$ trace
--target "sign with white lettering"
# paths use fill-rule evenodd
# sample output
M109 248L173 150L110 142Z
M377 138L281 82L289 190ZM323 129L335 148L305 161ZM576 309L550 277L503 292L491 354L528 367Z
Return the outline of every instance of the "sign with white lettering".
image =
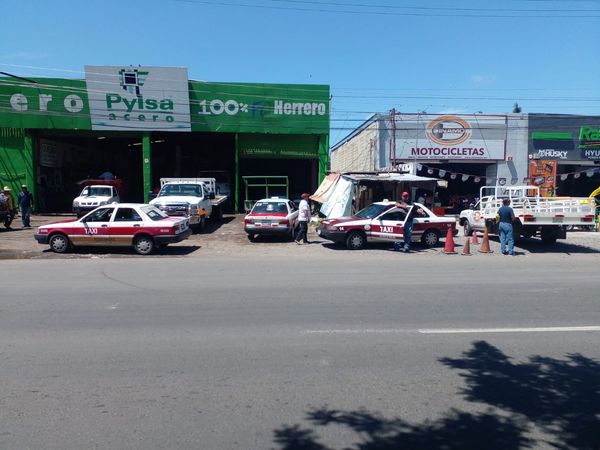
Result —
M139 130L191 131L187 69L180 68L119 66L85 66L86 80L92 126L92 130L118 130L122 131Z
M403 160L505 160L506 125L506 116L476 115L453 115L403 114L395 116L395 159Z
M329 85L297 85L242 83L223 83L190 81L190 94L192 125L192 131L247 132L286 134L329 134Z

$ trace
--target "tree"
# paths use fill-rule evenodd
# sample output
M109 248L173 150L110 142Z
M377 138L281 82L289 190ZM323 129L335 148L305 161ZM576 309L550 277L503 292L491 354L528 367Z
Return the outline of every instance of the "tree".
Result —
M521 113L522 111L522 107L521 109L520 105L516 102L515 101L512 113Z

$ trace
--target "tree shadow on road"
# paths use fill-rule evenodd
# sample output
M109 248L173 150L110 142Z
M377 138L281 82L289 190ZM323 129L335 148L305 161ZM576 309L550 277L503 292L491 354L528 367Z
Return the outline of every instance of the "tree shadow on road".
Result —
M450 368L460 370L467 386L460 392L466 400L486 405L488 409L480 414L451 409L437 419L420 423L410 423L400 418L385 418L379 413L366 410L344 411L325 407L308 411L305 420L315 428L287 424L274 431L274 440L281 450L334 450L320 443L316 428L337 425L356 433L358 442L344 450L369 450L416 449L423 450L446 449L524 449L550 445L558 449L600 449L600 363L579 354L569 354L563 360L535 355L524 362L515 362L497 348L481 340L459 358L443 358L439 361ZM527 434L535 426L546 434L537 440Z

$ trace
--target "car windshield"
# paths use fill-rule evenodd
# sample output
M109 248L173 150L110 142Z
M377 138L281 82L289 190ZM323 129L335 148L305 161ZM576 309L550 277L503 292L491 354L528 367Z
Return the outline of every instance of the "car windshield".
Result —
M384 204L371 204L371 205L359 211L354 215L355 217L372 219L378 216L383 212L391 208L394 205Z
M158 195L159 196L172 196L176 195L181 196L201 196L201 189L199 185L187 184L168 184L163 186Z
M111 190L112 191L110 187L88 187L83 191L82 195L87 196L105 196L110 197L112 194Z
M152 220L157 221L162 219L168 217L168 215L155 207L151 206L144 206L140 208L142 212L143 212Z
M288 208L286 202L257 202L250 213L288 213Z

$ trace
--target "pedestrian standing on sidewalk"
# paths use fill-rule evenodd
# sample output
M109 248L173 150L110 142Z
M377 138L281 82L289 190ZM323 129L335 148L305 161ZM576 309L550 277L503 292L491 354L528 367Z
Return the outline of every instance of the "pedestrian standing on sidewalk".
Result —
M28 190L27 185L21 185L22 190L18 196L18 204L21 210L21 214L22 222L24 228L30 228L30 221L31 209L33 205L33 196Z
M308 224L310 220L311 216L309 201L309 194L304 192L301 196L301 201L299 205L299 210L298 221L299 229L295 239L296 244L300 245L308 243L307 236L308 228Z
M7 228L10 229L10 225L15 217L17 209L15 204L15 200L12 194L11 190L8 186L4 186L3 193L6 198L8 207L8 212L9 214L7 222Z
M514 256L514 248L513 223L515 219L514 211L510 206L510 199L506 197L503 201L503 205L499 209L496 217L499 223L499 235L502 254ZM508 250L506 246L508 240Z

